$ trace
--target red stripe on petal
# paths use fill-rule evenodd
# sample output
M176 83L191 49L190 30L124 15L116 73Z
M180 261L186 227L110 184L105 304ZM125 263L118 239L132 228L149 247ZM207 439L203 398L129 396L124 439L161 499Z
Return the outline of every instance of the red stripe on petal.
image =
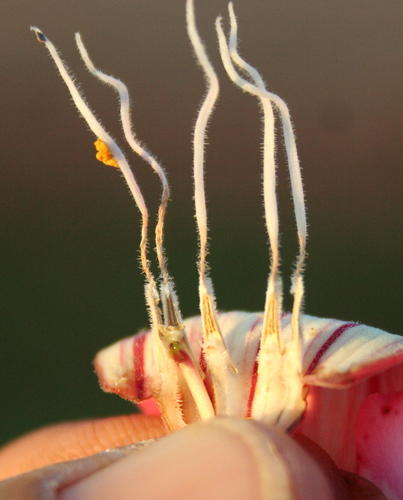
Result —
M358 323L345 323L336 329L320 348L311 362L306 371L304 375L310 375L315 369L319 363L321 359L326 352L340 337L344 333L351 328L358 326Z
M260 346L260 342L257 342L253 354L253 359L254 359L250 377L250 384L248 398L246 407L245 416L247 418L251 417L252 407L256 389L258 369L258 354ZM255 328L261 325L262 321L262 317L258 316L255 320L250 327L246 337L246 341L245 346L252 344L253 349L253 342L252 338L254 334ZM244 363L246 360L244 357ZM286 314L283 314L284 317Z
M256 388L258 369L258 361L256 360L254 364L251 380L250 390L248 400L246 414L246 418L251 417L252 407L254 397Z
M134 370L134 379L136 398L140 401L144 399L145 395L145 383L144 360L144 349L145 345L146 335L142 335L140 336L136 336L133 341L133 348Z
M201 370L204 375L204 377L203 382L212 403L214 407L215 405L215 400L214 391L209 374L208 368L205 356L203 352L201 350L199 359L199 363Z

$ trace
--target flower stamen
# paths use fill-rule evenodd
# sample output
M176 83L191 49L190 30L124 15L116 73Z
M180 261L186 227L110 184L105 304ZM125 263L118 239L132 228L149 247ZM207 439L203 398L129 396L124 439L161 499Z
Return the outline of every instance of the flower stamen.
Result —
M134 131L131 118L129 93L126 85L119 79L111 75L105 73L95 67L82 40L80 33L75 33L75 40L82 59L89 72L95 77L104 83L112 87L119 94L120 110L120 117L125 138L133 151L145 161L146 161L158 176L162 187L162 191L160 205L158 211L158 218L155 231L156 251L162 279L167 286L171 282L167 268L163 242L164 236L164 225L167 206L170 195L170 190L169 185L165 171L161 165L153 155L141 144Z
M89 107L75 84L66 66L59 55L57 50L50 40L37 28L33 27L32 30L36 33L37 39L45 45L69 91L74 103L91 130L100 140L118 165L131 192L142 217L141 225L140 262L146 278L145 295L150 317L154 339L155 350L161 373L164 374L159 391L170 395L170 398L161 398L164 404L161 408L170 427L180 427L184 425L179 400L178 376L174 360L167 355L165 347L159 337L159 327L162 323L161 312L159 307L160 299L155 279L148 260L148 230L149 214L143 196L127 161L122 151L114 140L106 131Z
M133 151L149 164L149 165L158 176L162 187L161 201L158 210L158 216L155 231L155 240L157 257L162 279L160 293L163 312L164 323L158 322L158 334L167 352L174 360L178 364L178 368L186 382L200 413L201 419L213 416L213 409L206 390L203 384L201 373L197 363L193 356L184 328L181 314L176 294L174 288L174 283L168 271L164 247L164 227L166 212L170 194L170 188L165 171L154 155L145 148L136 136L133 128L130 109L130 99L127 87L121 80L105 73L95 67L85 47L80 34L76 33L75 38L77 46L84 63L91 74L114 89L119 94L120 110L120 117L125 138ZM208 398L209 405L205 404Z
M235 399L234 395L239 394L237 370L230 356L222 335L217 319L216 305L212 282L207 274L208 230L204 178L204 157L208 122L214 109L219 93L219 82L214 69L210 62L204 46L196 28L193 0L187 0L186 9L187 31L196 57L205 75L207 86L207 92L198 113L193 134L193 146L194 152L193 161L195 212L200 245L199 258L199 299L203 328L203 351L207 359L215 395L215 401L220 407L216 409L217 414L235 415L239 414L242 402Z
M215 414L206 389L203 383L203 377L191 350L184 328L172 280L168 273L163 244L164 222L170 192L166 174L154 156L143 147L135 136L131 122L129 93L125 84L117 78L106 74L96 68L90 58L78 32L75 37L80 54L88 70L97 78L113 87L119 94L121 119L125 137L132 149L152 167L159 177L162 187L162 193L155 233L156 251L162 279L161 296L158 292L155 279L150 269L147 255L148 212L140 190L121 150L95 117L79 92L55 48L40 30L33 28L39 40L46 45L55 63L73 98L74 103L92 130L99 137L95 142L98 159L108 165L120 167L142 215L142 239L140 245L141 263L146 276L145 295L152 327L154 354L161 375L160 386L154 396L159 403L168 427L173 429L185 425L181 404L180 376L192 396L200 418L209 418ZM163 315L159 309L162 301Z
M273 110L270 99L265 98L260 100L263 112L264 132L263 165L263 190L266 224L271 253L271 263L267 289L262 342L269 335L274 335L278 343L279 348L281 352L280 333L281 298L281 279L279 275L279 232L278 211L276 191L276 180L274 118ZM236 27L233 23L233 17L231 27L231 52L223 31L220 16L216 21L216 27L222 61L227 73L232 81L243 90L258 97L257 89L265 85L258 71L240 58L236 50ZM236 62L254 81L254 85L241 77L236 71L233 65L233 54L236 54Z
M143 196L124 154L115 141L106 130L89 107L74 82L74 80L67 67L62 60L56 48L41 30L36 27L30 27L34 31L38 40L45 45L59 72L69 91L75 105L91 130L94 134L104 145L119 167L126 181L128 186L142 217L142 223L140 249L140 262L148 283L156 289L156 282L150 267L147 254L148 236L148 228L149 214Z
M269 275L258 363L258 375L252 411L252 416L265 419L270 422L286 426L292 424L305 406L305 396L302 387L302 362L300 320L300 312L302 307L303 289L302 271L305 255L306 233L306 224L302 182L294 135L287 105L281 98L266 90L263 79L255 68L242 59L237 50L237 23L231 2L228 7L230 16L231 32L228 42L222 29L220 16L216 21L216 28L221 56L224 67L231 80L244 91L258 98L263 111L264 135L263 174L263 187L266 223L271 251L271 267ZM292 342L280 338L280 322L282 307L281 281L279 276L278 225L278 214L276 194L275 161L275 126L272 102L279 111L282 124L289 168L300 250L292 281L292 290L294 301L291 321L292 329ZM245 79L235 70L234 63L252 80Z
M231 29L229 39L229 48L232 60L242 69L246 71L252 78L259 89L265 92L279 111L282 124L284 140L290 177L292 197L297 228L299 248L299 252L292 277L291 293L294 295L294 299L292 313L292 324L293 342L297 345L298 351L302 350L300 345L301 340L300 319L302 311L304 291L303 274L306 255L307 228L306 213L301 170L292 123L288 107L282 98L266 90L263 80L256 69L241 58L237 49L237 23L232 1L228 5ZM260 94L260 98L263 99L263 94Z

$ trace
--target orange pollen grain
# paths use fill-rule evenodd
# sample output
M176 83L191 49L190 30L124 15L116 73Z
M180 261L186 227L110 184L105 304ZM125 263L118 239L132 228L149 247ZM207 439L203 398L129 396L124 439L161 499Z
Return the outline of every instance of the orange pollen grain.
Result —
M96 149L96 159L109 166L111 166L119 168L119 166L116 160L112 155L108 147L101 139L97 138L97 139L94 143L94 145Z

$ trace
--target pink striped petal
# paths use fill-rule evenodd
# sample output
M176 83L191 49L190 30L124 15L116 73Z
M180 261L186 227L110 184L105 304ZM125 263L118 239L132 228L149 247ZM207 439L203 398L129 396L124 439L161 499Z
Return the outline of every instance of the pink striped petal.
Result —
M357 465L355 439L357 418L362 406L370 394L377 393L385 395L403 390L403 363L366 379L359 380L355 385L340 389L321 387L310 387L307 408L302 421L295 432L306 435L324 449L333 459L339 468L353 472L357 472Z
M368 396L373 393L387 394L403 390L403 339L375 328L329 319L321 319L305 315L302 319L304 381L309 388L306 411L296 432L305 434L327 451L341 469L357 472L355 440L355 429L358 412ZM114 392L127 399L138 402L145 401L141 408L148 414L156 414L158 410L155 402L151 398L158 395L160 378L153 361L151 338L147 333L143 333L119 342L101 351L96 357L95 366L102 388L109 392ZM253 377L260 337L262 313L229 312L219 314L219 321L225 341L241 377L240 389L245 402L243 415L247 415L253 393ZM208 373L201 350L201 321L199 316L185 320L185 328L195 359L199 359L201 370ZM286 314L282 320L282 334L285 341L291 337L290 316ZM186 417L188 396L182 387L181 399ZM184 420L191 422L194 418L189 414ZM208 375L204 381L209 392Z
M390 500L396 500L403 499L403 391L386 395L373 394L368 397L359 412L357 422L357 433L358 473L378 486Z
M317 385L327 387L345 387L353 384L362 379L376 374L403 363L403 338L378 329L355 323L348 323L335 320L326 320L305 316L303 321L305 346L304 352L305 382L309 385Z
M305 382L309 385L308 406L302 421L296 431L305 434L327 451L340 468L353 472L357 470L355 441L356 419L362 405L368 396L373 393L385 394L403 390L403 338L377 329L353 323L322 319L304 316L304 330L305 350L304 354Z
M148 332L143 331L133 337L128 337L109 346L100 351L96 356L94 362L94 366L101 386L104 391L114 393L133 402L138 402L152 397L153 393L153 387L156 383L157 373L155 373L154 365L151 346L151 338Z
M96 372L103 390L115 393L124 398L137 403L150 398L159 392L160 378L153 357L151 337L148 332L144 331L132 337L129 337L103 349L97 355L94 362ZM219 321L225 341L241 377L240 388L245 405L245 415L248 399L253 370L259 345L261 318L261 313L233 312L219 314ZM195 359L199 360L201 370L206 373L207 369L205 365L201 350L202 337L201 320L198 315L184 321L185 330ZM155 401L152 407L148 402L141 410L150 415L149 410L156 414ZM183 391L181 398L186 407L187 395ZM209 391L208 378L207 377L205 383ZM186 414L187 408L183 408Z

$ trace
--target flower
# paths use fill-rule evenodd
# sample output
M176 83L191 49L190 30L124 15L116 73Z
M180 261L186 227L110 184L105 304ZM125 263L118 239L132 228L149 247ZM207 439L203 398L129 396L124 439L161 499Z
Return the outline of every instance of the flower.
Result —
M215 23L222 62L229 77L238 87L257 98L263 113L263 196L271 262L263 313L231 312L218 314L212 282L208 275L207 254L208 229L204 184L204 155L207 127L219 94L219 82L197 31L192 0L187 0L187 24L190 41L207 81L207 92L199 111L194 130L194 188L195 210L200 247L198 267L199 281L200 316L183 321L173 281L169 274L164 249L164 224L169 196L169 187L165 172L157 160L137 139L131 123L129 94L123 82L96 69L78 33L76 41L80 54L88 70L101 81L111 86L119 94L121 119L125 137L132 150L146 161L160 178L162 193L155 233L157 259L161 274L160 285L150 269L148 252L149 215L143 196L124 154L90 109L54 46L41 30L33 28L39 41L46 46L69 90L75 104L96 137L97 158L121 170L141 214L140 262L145 276L145 296L150 315L151 328L99 351L95 360L95 368L103 389L140 404L147 413L158 412L172 431L198 420L206 420L217 415L258 419L288 432L307 435L328 452L340 468L361 474L375 483L391 498L402 498L403 480L399 477L402 463L399 450L403 425L403 338L356 323L313 317L302 313L304 294L303 270L306 252L307 228L302 179L294 134L288 107L282 99L268 90L259 72L239 55L237 44L237 24L232 4L229 4L230 34L226 38L219 17ZM292 278L293 307L289 315L282 312L282 283L279 270L279 227L276 190L275 119L274 109L278 112L286 149L299 245L299 250Z
M375 483L384 491L394 491L402 495L401 471L403 458L401 453L403 422L403 338L360 324L304 315L302 319L303 348L303 378L307 392L307 406L301 420L292 431L296 434L304 434L321 446L334 460L339 468L359 474ZM113 392L140 405L146 414L160 413L152 398L160 382L157 366L153 358L151 335L145 330L136 335L120 341L99 352L95 360L95 366L102 388L108 392ZM241 410L241 416L251 417L251 405L256 377L256 355L258 351L263 317L262 313L230 312L220 314L218 318L225 341L242 379L241 391L244 404ZM202 328L200 316L184 321L185 329L189 336L192 350L202 370L207 370L201 348ZM185 389L178 395L182 403L186 423L193 422L197 415ZM290 314L282 317L282 334L286 339L291 336ZM379 468L389 472L380 478ZM391 483L385 489L385 479Z

